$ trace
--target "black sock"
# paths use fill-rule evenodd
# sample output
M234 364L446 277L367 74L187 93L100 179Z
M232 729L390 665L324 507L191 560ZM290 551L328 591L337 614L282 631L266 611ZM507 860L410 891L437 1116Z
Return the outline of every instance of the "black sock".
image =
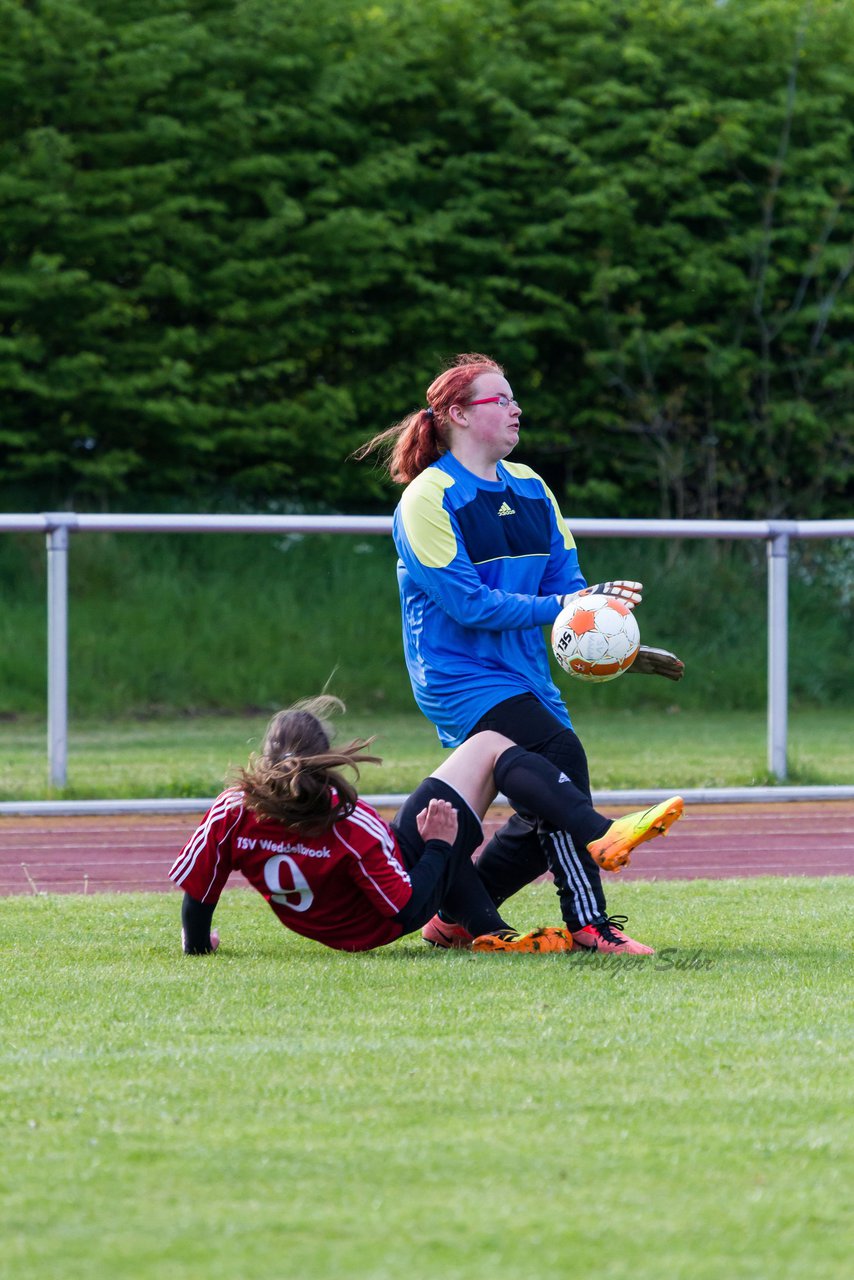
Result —
M495 783L515 808L534 815L556 830L568 831L576 845L584 848L592 841L603 835L610 825L610 821L596 811L585 793L580 790L567 775L545 758L518 746L513 746L504 751L497 760L494 769Z

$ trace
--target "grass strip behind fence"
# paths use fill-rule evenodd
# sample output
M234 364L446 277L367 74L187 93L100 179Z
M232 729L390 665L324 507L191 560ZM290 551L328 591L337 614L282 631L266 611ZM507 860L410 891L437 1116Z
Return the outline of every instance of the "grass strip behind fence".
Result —
M283 931L255 894L230 891L217 911L223 942L215 958L184 958L179 951L178 894L0 899L0 963L4 1033L0 1047L0 1113L3 1238L0 1278L232 1280L237 1276L398 1280L406 1276L474 1280L493 1274L594 1274L603 1280L720 1279L840 1280L847 1274L850 1155L847 1145L849 1020L841 995L854 967L845 931L832 926L852 897L848 880L754 879L741 881L621 884L613 908L628 912L634 933L659 947L656 957L619 961L589 955L513 957L436 953L414 938L367 955L338 955ZM537 885L516 898L514 916L522 927L555 919L553 890Z
M577 713L574 721L588 752L594 789L665 787L669 789L762 785L770 780L767 767L767 726L765 713L744 711L653 710L643 709ZM259 748L267 721L266 713L249 716L210 716L72 724L68 746L68 798L115 798L212 797L220 791L231 768L245 763L250 752ZM345 716L336 727L337 739L377 734L376 751L385 758L382 766L366 766L360 778L363 793L407 793L439 764L444 754L433 728L418 714L377 713ZM792 712L789 725L790 755L789 782L805 784L850 784L854 778L854 740L848 708ZM0 800L44 799L49 796L45 724L31 720L0 723Z
M402 656L395 551L390 537L106 534L74 534L69 555L69 699L72 717L115 719L152 712L271 710L324 688L326 681L355 711L411 713L414 704ZM588 713L630 707L763 710L766 701L767 565L763 542L711 543L666 540L582 539L579 548L583 570L591 583L617 577L643 580L646 594L636 614L644 644L672 649L686 661L686 677L678 687L663 680L629 678L589 688L554 671L572 706ZM854 595L854 538L826 542L792 541L789 589L791 704L817 706L852 705L854 654L850 641ZM0 716L40 714L46 703L45 538L37 535L0 536Z

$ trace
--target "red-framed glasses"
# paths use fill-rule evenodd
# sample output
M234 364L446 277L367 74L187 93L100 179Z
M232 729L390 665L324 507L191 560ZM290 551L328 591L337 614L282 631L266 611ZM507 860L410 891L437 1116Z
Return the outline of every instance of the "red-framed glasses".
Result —
M497 403L501 408L506 408L512 405L519 409L519 402L514 398L503 395L499 395L473 400L466 403L470 406L492 403Z

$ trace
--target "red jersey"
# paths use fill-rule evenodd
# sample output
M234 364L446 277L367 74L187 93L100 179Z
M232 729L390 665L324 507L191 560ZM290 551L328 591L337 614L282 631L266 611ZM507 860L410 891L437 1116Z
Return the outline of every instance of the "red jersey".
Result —
M242 791L233 787L219 796L171 868L170 878L198 901L216 905L230 873L237 869L264 898L284 925L298 933L333 948L349 951L362 951L393 941L402 935L402 927L393 918L412 896L412 886L392 830L373 808L359 800L352 814L335 822L325 833L307 837L276 820L259 816L245 806Z

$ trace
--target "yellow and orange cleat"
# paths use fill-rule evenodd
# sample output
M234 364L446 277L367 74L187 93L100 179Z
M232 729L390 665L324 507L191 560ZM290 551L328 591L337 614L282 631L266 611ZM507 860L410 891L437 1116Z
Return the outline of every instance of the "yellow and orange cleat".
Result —
M643 811L637 811L616 819L604 835L588 844L587 849L597 864L604 870L618 872L629 864L632 851L638 845L665 833L683 813L684 802L681 796L675 796Z

